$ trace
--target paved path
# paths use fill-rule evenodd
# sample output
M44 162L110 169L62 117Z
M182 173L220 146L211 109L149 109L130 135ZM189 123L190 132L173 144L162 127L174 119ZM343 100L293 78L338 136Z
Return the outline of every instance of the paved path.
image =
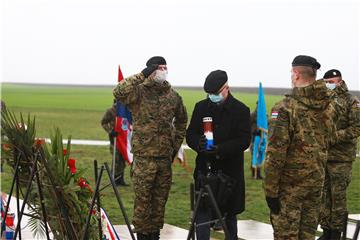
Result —
M238 235L240 239L253 240L273 240L273 231L271 225L253 220L239 220L237 224L238 230ZM182 240L187 239L188 229L179 228L179 227L167 224L166 223L161 231L161 239L166 240ZM22 238L27 240L32 239L42 239L40 238L34 238L28 226L29 217L24 216L21 222L21 228ZM349 219L347 233L347 238L351 239L354 233L356 225L355 221L360 219L360 214L350 214ZM131 240L129 232L126 225L115 225L114 227L117 233L121 240ZM16 200L13 196L10 202L10 212L16 212L17 207ZM27 207L26 206L25 211L27 214L29 211ZM17 223L17 217L15 217L15 226ZM20 206L24 202L20 199ZM320 232L323 230L319 227L318 230Z

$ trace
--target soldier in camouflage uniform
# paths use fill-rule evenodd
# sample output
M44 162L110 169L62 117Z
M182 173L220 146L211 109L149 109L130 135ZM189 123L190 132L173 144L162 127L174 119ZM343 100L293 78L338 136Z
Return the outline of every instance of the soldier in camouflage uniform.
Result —
M323 197L323 201L320 216L320 223L323 230L323 235L318 239L340 239L343 228L346 223L347 210L346 201L346 191L351 179L352 164L356 156L356 150L357 138L360 134L360 102L356 97L351 95L348 91L346 84L342 79L340 71L333 69L325 73L324 79L328 87L336 92L338 96L338 101L342 107L341 110L340 118L337 124L337 142L330 147L326 169L326 174Z
M113 156L114 150L114 139L117 135L117 132L113 129L115 128L116 108L116 100L114 100L113 105L111 108L107 109L101 120L101 124L103 128L108 134L109 139L110 143L110 152L111 156ZM124 178L125 161L123 157L118 149L116 149L115 160L115 174L114 174L116 181L115 180L116 185L124 186L128 186L125 181Z
M132 112L133 122L132 151L134 155L132 174L135 195L134 208L133 224L137 233L138 240L147 239L159 239L160 230L163 226L164 220L165 205L167 201L172 179L172 171L171 166L172 160L182 144L186 129L187 119L187 113L181 97L172 89L170 84L166 81L167 71L166 60L162 57L152 57L148 61L144 70L140 73L127 78L120 82L113 92L114 96Z
M269 125L269 141L266 156L264 186L267 203L270 209L270 218L274 231L274 239L299 239L303 240L314 239L318 221L319 209L325 176L325 166L327 158L327 150L331 140L335 139L335 125L334 120L337 113L337 107L334 93L326 88L324 80L315 81L316 72L321 66L315 59L309 56L299 55L293 60L291 77L293 86L293 91L273 107Z

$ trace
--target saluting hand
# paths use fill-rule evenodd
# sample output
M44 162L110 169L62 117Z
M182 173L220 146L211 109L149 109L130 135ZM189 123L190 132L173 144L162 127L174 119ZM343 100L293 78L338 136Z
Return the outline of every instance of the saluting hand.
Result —
M158 66L157 64L153 64L149 66L142 70L142 72L146 79L147 78L156 70L157 70Z

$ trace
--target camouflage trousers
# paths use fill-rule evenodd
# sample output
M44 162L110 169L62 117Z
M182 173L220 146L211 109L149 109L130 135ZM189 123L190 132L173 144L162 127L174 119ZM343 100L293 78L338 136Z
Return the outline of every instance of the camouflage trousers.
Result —
M288 185L284 186L281 186L279 191L280 193L279 200L280 198L280 212L276 215L271 213L270 218L274 231L274 239L289 240L305 240L309 239L314 240L317 227L322 193L322 186L316 187L293 186Z
M124 159L119 151L117 151L115 157L116 157L115 162L115 175L114 173L115 178L119 177L120 176L124 176L124 171L126 164ZM113 152L114 148L113 145L110 145L110 152L113 159Z
M345 221L347 213L347 208L346 191L348 186L351 181L352 162L348 162L338 163L328 162L326 168L326 175L324 187L324 191L321 210L320 215L320 223L322 228L331 229L342 231Z
M132 167L132 177L135 195L133 223L136 232L139 232L145 234L155 232L162 228L164 224L165 205L167 201L171 185L172 178L171 157L144 157L134 156L134 161Z

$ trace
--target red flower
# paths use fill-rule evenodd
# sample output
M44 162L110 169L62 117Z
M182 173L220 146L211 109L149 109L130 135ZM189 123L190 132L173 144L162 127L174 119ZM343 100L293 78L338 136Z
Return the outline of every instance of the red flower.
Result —
M81 188L85 188L89 186L88 185L85 179L83 178L79 178L78 183L78 184Z
M9 144L4 143L3 145L2 143L2 148L4 151L8 151L12 149L11 148Z
M69 167L72 174L75 174L76 172L75 159L69 158L68 161L68 167Z
M35 146L39 147L45 144L45 139L37 138L35 141Z
M63 149L63 155L65 156L67 154L67 150L65 149Z
M88 184L86 180L87 179L81 178L79 178L78 183L78 184L81 188L85 188L89 190L91 193L93 192L89 185Z

